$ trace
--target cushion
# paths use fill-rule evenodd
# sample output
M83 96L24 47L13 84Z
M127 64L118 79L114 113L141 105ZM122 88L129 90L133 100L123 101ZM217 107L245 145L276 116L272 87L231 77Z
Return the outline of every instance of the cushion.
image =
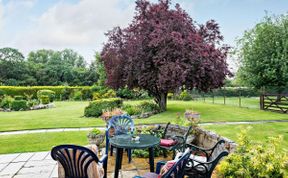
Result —
M176 140L168 139L161 139L160 142L160 146L164 146L169 147L174 145L178 142Z
M195 166L199 164L199 162L196 162L198 161L203 162L207 162L207 157L205 156L200 156L192 154L190 155L190 159L195 160L197 161L195 161L193 161L193 166ZM176 160L180 159L183 154L182 152L178 152L176 155L174 160Z
M176 162L175 160L170 160L172 161L167 161L165 165L161 168L160 173L158 176L158 178L161 178L161 176L168 172L173 166Z

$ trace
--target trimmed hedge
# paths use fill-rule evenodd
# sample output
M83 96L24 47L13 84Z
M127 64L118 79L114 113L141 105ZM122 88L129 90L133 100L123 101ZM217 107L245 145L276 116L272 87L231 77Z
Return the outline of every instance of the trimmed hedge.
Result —
M7 86L0 86L0 90L5 94L13 97L17 95L25 96L25 94L28 95L33 95L33 97L31 98L36 99L37 97L37 92L41 90L51 90L55 92L55 99L58 100L67 100L72 96L74 92L79 91L81 91L83 95L82 94L82 98L83 100L92 99L92 94L91 87L89 86L73 86L75 87L67 86L35 86L27 87Z
M103 110L118 108L120 108L122 106L123 102L123 100L119 98L111 98L109 99L103 99L95 100L91 102L90 102L89 106L86 107L84 111L84 116L87 117L97 117L101 116Z

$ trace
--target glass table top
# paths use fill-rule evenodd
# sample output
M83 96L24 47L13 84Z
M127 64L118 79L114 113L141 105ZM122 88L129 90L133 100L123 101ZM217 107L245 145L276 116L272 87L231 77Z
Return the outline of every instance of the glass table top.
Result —
M147 134L143 134L137 135L141 138L138 141L134 140L132 140L132 135L128 135L124 134L126 135L118 135L111 138L110 139L110 144L114 146L115 147L121 148L138 149L148 148L153 147L160 144L160 139L152 135Z

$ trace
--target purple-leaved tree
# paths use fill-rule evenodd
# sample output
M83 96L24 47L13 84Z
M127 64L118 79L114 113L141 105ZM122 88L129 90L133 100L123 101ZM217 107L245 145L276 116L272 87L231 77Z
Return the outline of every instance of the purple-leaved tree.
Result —
M206 92L212 89L221 87L226 76L230 74L226 61L228 47L221 44L223 37L220 33L218 24L213 20L208 21L203 25L196 24L182 8L177 3L174 9L170 8L170 0L159 0L159 2L154 4L144 0L136 0L136 13L133 20L129 26L123 29L116 27L107 33L108 39L102 51L101 56L104 63L107 76L106 84L115 89L127 86L130 88L141 88L147 90L150 95L152 95L162 111L166 111L168 91L169 92L184 86L187 89L196 89Z

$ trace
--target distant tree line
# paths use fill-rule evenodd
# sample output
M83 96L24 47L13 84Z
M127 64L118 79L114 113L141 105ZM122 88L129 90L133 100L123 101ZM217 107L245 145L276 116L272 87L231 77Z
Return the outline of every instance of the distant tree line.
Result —
M87 64L83 57L76 52L70 49L66 49L61 51L48 50L44 49L33 51L29 53L26 59L23 54L16 49L10 48L0 48L0 85L21 86L54 86L58 85L81 86L93 85L98 80L99 76L97 73L97 60L99 63L99 59ZM95 55L95 58L99 57L99 55Z

